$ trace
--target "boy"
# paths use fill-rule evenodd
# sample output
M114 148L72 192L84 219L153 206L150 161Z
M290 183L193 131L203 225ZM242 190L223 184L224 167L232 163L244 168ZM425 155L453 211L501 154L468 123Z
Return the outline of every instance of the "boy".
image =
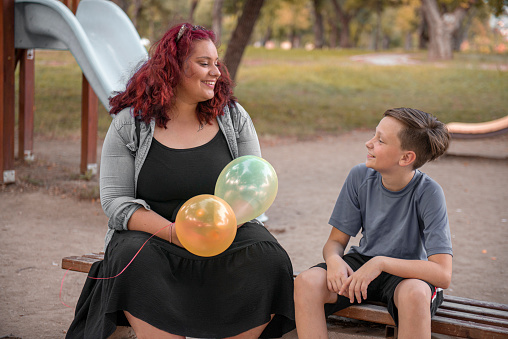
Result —
M333 227L323 250L324 262L302 273L295 279L295 300L298 338L327 338L326 317L331 314L352 304L368 300L384 302L398 327L399 338L431 338L431 318L442 301L442 290L450 285L452 270L452 249L444 195L440 186L417 168L443 154L448 147L450 138L446 126L430 114L411 108L397 108L386 111L376 130L374 137L366 142L367 158L365 164L356 165L349 174L340 193L329 222ZM361 229L363 235L358 246L353 246L346 255L344 251L351 236L355 236Z

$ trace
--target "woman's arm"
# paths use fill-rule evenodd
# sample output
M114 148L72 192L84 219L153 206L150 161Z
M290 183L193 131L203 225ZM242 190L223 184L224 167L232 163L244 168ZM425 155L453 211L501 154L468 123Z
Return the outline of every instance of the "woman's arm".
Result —
M139 208L139 209L135 211L129 219L127 226L129 230L134 230L146 232L152 234L158 233L155 235L160 238L182 247L182 245L177 236L175 229L174 224L158 214L150 210L147 210L143 208ZM167 229L163 229L168 225Z
M166 219L151 210L144 200L135 198L135 158L133 154L136 150L132 137L134 120L121 112L114 119L107 133L103 146L101 160L101 171L100 180L101 202L104 210L109 219L108 226L113 229L120 230L137 230L153 234L165 240L170 240L169 231L172 231L171 242L181 246L173 226L163 229L171 223Z

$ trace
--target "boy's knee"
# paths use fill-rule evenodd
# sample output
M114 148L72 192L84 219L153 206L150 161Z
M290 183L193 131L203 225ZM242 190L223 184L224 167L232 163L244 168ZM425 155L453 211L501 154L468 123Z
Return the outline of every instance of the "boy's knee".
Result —
M319 268L313 268L299 274L296 278L294 283L295 285L295 301L311 296L316 297L324 292L326 288L326 271Z
M405 304L412 307L419 306L426 307L426 308L430 307L431 297L431 291L428 284L422 280L414 279L406 279L401 282L397 287L395 291L395 301L398 308L404 307Z

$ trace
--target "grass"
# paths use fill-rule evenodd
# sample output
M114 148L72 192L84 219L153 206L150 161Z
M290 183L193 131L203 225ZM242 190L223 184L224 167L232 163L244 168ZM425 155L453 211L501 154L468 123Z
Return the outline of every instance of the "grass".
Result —
M444 122L458 121L477 122L492 120L507 115L508 99L508 72L500 70L500 64L508 65L508 56L491 55L457 54L454 60L446 62L428 62L424 53L414 53L413 58L421 62L416 65L379 66L350 61L350 56L368 52L355 50L290 51L247 48L237 78L236 96L252 117L260 135L307 137L323 133L339 133L357 128L374 128L382 114L387 108L404 106L417 108L434 114ZM36 51L35 132L46 135L79 135L80 129L81 72L70 52L54 51ZM104 137L111 119L104 108L100 106L99 135Z
M458 121L477 122L495 119L506 115L508 104L508 72L498 72L496 66L499 61L496 57L479 59L463 56L450 62L434 63L423 61L419 65L378 66L350 61L351 52L333 51L292 52L284 51L249 50L239 74L236 93L240 101L253 117L257 129L266 134L313 135L319 133L333 133L358 128L373 128L387 108L404 106L418 108L435 114L444 122ZM485 70L480 67L487 63L495 70ZM416 59L426 60L421 53L414 55ZM263 64L261 60L271 60Z

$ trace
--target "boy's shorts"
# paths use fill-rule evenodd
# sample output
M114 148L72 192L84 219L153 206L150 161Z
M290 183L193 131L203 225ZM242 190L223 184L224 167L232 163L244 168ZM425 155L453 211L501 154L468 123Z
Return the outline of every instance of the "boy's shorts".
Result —
M382 272L379 276L374 279L369 285L367 289L367 300L385 303L389 312L398 327L398 311L394 301L394 293L396 288L401 281L405 279L385 272ZM325 304L325 314L328 316L338 311L358 303L355 298L354 304L351 303L349 298L338 295L337 303L331 304ZM343 256L344 261L350 266L353 271L357 270L372 258L356 253L350 253ZM434 286L427 282L432 292L432 298L430 307L431 317L435 314L438 308L443 303L443 290ZM313 267L319 267L327 270L326 263L321 263Z

